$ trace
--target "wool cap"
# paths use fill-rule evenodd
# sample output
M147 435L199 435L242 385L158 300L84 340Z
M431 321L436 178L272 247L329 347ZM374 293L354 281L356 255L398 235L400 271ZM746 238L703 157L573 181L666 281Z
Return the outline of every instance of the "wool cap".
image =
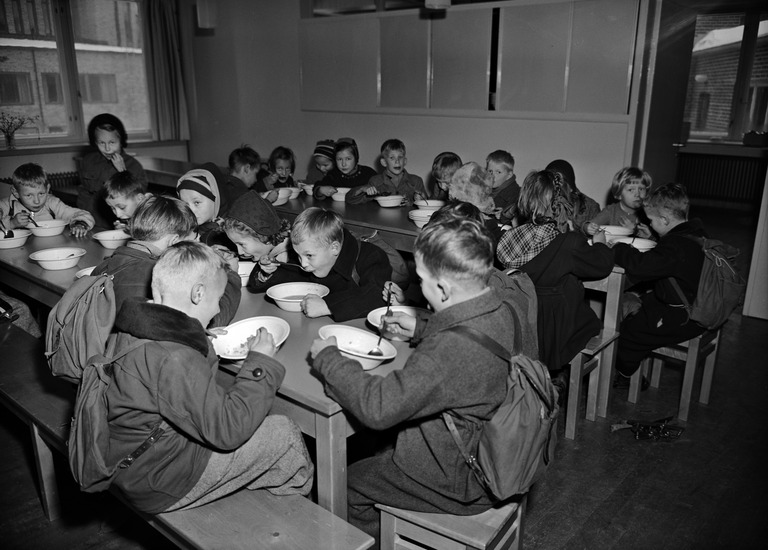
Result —
M214 202L214 217L226 215L231 206L237 198L249 189L244 184L236 178L225 176L215 163L204 163L200 168L187 171L178 181L176 187L177 193L184 189L194 190Z
M319 156L327 158L332 161L335 160L335 144L334 140L327 139L318 141L313 152L313 156Z
M267 237L271 236L279 232L282 226L282 222L272 204L265 200L255 190L251 190L239 197L228 213L226 217L234 219L244 224L258 234Z

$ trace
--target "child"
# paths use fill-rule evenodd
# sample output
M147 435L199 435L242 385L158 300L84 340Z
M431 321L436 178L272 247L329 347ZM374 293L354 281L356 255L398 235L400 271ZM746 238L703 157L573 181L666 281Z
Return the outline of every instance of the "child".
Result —
M232 385L224 388L217 380L219 362L204 330L216 311L227 282L226 267L212 249L196 242L183 242L170 247L154 265L152 281L152 301L127 300L116 317L114 339L116 354L142 343L118 360L106 397L110 432L108 460L113 465L135 451L158 426L162 434L129 468L121 469L114 482L133 506L149 514L196 507L246 487L250 489L265 488L276 495L310 493L314 468L308 456L299 427L283 416L267 416L286 370L274 359L275 347L272 336L263 328L247 340L249 352Z
M519 202L520 216L528 222L506 232L499 243L497 256L507 269L518 268L528 274L535 285L538 299L538 336L540 360L546 364L552 373L553 382L564 397L567 380L567 365L592 337L599 333L602 324L585 300L582 280L600 279L609 275L613 267L613 254L605 244L604 232L594 236L594 244L590 246L585 235L571 231L566 223L559 227L555 220L557 211L566 209L567 199L561 195L562 188L556 184L554 172L540 171L529 174L524 181Z
M568 162L562 159L558 159L550 162L545 169L551 171L555 174L557 183L565 188L571 194L569 199L573 206L573 211L571 214L573 229L579 231L586 233L586 226L588 222L596 217L600 211L599 205L595 200L580 192L576 186L575 175L572 165Z
M503 150L496 150L486 157L486 171L490 174L492 181L491 185L492 189L491 195L498 213L497 216L502 224L509 224L516 223L517 211L517 204L520 193L520 187L517 183L514 171L515 161L511 154Z
M335 144L334 155L336 166L325 175L321 182L314 187L313 194L316 199L323 200L336 193L338 187L351 188L367 184L376 173L372 168L359 164L359 152L356 142L350 138L340 138Z
M261 164L261 159L258 153L248 145L241 145L241 147L233 150L230 154L228 160L228 165L231 177L240 181L247 187L256 190L264 198L273 203L279 195L276 191L267 189L264 184L258 181L258 176Z
M416 241L414 255L423 293L436 313L431 318L418 320L404 313L394 313L384 319L388 331L413 337L416 348L402 370L393 371L386 376L373 376L362 370L358 362L344 358L339 351L335 338L315 340L310 351L314 368L320 373L327 393L366 427L377 431L397 427L397 444L381 453L354 463L348 468L348 514L350 523L379 539L379 514L374 505L379 503L417 511L470 515L489 509L493 504L464 461L441 416L445 412L473 418L473 422L456 422L461 438L468 443L470 453L476 453L481 425L491 417L505 397L508 364L474 340L449 330L456 326L469 326L484 333L514 353L514 319L497 291L488 287L493 262L493 241L484 226L472 220L453 220L423 228Z
M293 152L290 148L279 146L271 152L268 163L269 170L259 172L258 182L262 187L270 190L281 187L294 187L295 183L292 175L295 171L295 157Z
M50 185L43 169L39 164L27 163L18 167L12 174L12 187L10 196L0 201L0 211L3 225L8 229L22 228L32 225L32 220L41 221L57 219L66 221L69 225L71 234L77 237L82 237L86 235L87 231L94 227L94 217L87 211L68 206L58 198L50 194Z
M599 231L600 226L609 225L621 226L633 229L636 237L651 238L651 233L647 225L642 222L641 216L644 199L652 184L651 175L637 167L625 167L615 174L610 190L611 196L619 202L606 206L595 218L586 224L585 233L593 236Z
M148 196L146 183L139 180L130 172L124 171L111 176L104 184L104 188L106 195L105 201L117 218L114 223L115 229L127 229L127 225L134 213L139 203Z
M688 340L704 332L703 327L689 319L680 299L671 282L671 278L675 279L691 304L697 295L700 275L704 259L702 248L696 238L708 237L699 219L688 220L689 200L684 186L674 183L668 183L655 190L645 202L645 212L649 219L651 227L660 237L658 245L644 254L627 244L617 244L613 246L616 264L624 268L627 276L634 282L653 282L653 291L643 295L641 307L637 313L625 319L621 324L617 360L617 382L619 386L628 386L630 377L639 367L642 360L654 349Z
M127 171L133 174L136 179L146 185L147 178L143 168L137 160L125 152L127 145L127 133L121 120L112 114L104 113L93 118L88 125L88 134L90 146L98 150L84 156L79 168L80 184L77 202L77 207L92 213L99 227L107 228L113 225L113 217L102 200L103 186L104 182L116 173Z
M197 223L193 213L185 203L178 199L162 195L150 195L138 207L129 224L129 232L133 240L118 249L94 269L95 274L106 273L112 275L117 311L128 298L137 297L145 300L152 297L151 286L152 270L161 254L170 246L179 241L194 239ZM235 266L227 272L228 281L227 289L220 305L221 311L215 318L215 326L227 325L233 317L239 305L241 290L241 283Z
M440 200L448 200L448 190L451 179L454 173L463 165L460 157L454 153L450 152L442 152L436 156L433 162L431 173L434 182L430 194L430 198Z
M477 207L483 215L486 227L492 236L494 243L498 243L502 235L502 231L493 213L495 207L492 195L491 176L476 163L470 162L465 164L453 174L448 190L448 195L450 200L470 203Z
M381 295L381 288L392 275L392 269L386 253L376 245L358 240L344 226L342 219L337 213L314 207L305 210L295 218L290 237L293 250L298 256L302 270L289 266L278 267L269 256L261 256L258 267L251 274L248 287L255 292L262 292L274 285L287 282L303 281L323 284L331 291L324 299L314 294L307 295L301 303L303 313L311 318L329 315L337 322L364 317L372 310L386 304Z
M426 199L427 195L422 178L408 173L405 169L407 162L405 144L397 139L389 139L382 144L380 164L385 168L384 173L373 176L367 184L356 187L347 193L345 200L348 204L358 204L370 201L375 196L384 196L398 194L405 196L407 203L412 204L417 198Z
M228 238L236 245L238 254L242 257L248 257L253 258L257 261L264 256L279 257L280 261L287 261L287 247L290 230L290 223L285 220L281 220L271 204L263 199L253 190L241 196L224 219L223 226Z
M326 174L332 170L335 164L335 142L329 139L317 141L313 154L313 163L307 176L306 181L307 185L314 185L320 182Z
M237 198L249 191L240 179L225 177L214 163L206 163L201 168L191 170L185 174L178 180L176 189L180 199L187 203L197 218L200 241L210 245L220 245L234 252L234 245L227 240L221 227L220 221L226 214Z

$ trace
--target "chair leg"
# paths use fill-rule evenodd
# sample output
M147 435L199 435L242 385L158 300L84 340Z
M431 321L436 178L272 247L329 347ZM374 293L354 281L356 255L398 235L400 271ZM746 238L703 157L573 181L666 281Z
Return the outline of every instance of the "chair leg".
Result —
M565 437L571 439L575 439L579 400L581 393L582 369L584 361L584 355L579 352L570 364L570 372L568 396L566 419Z
M649 366L650 357L643 360L640 366L635 373L631 376L628 400L631 403L637 403L641 389L642 383L642 378L647 371Z
M714 346L713 347L705 360L705 365L702 379L699 402L704 404L708 404L713 380L714 368L716 363L719 346L720 331L719 330L711 345Z
M654 388L659 388L660 384L660 380L661 372L663 365L663 360L657 357L653 357L651 364L651 375L650 386Z
M678 418L683 421L687 421L696 369L699 358L699 352L701 343L701 339L699 337L689 340L689 344L686 361L678 415Z
M599 379L598 402L597 415L604 418L607 416L608 408L613 387L614 367L616 359L617 349L616 340L603 349L600 355L600 372Z
M590 362L597 362L596 366L589 374L587 401L586 416L587 420L595 422L596 418L599 390L599 381L601 377L601 371L603 367L602 359L599 355L590 359Z

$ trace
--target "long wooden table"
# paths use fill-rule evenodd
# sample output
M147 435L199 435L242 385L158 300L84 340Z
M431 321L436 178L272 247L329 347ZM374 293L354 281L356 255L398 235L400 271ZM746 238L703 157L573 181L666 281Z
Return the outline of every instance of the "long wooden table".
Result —
M272 412L290 417L301 427L302 431L316 440L316 476L319 504L340 517L347 518L346 486L347 438L359 428L337 403L325 395L321 382L312 371L308 359L309 346L317 336L319 328L333 322L327 317L309 319L300 313L284 312L261 294L256 295L244 290L235 320L256 316L270 315L285 318L292 330L276 356L286 367L286 374ZM67 235L43 238L30 237L24 247L8 250L0 250L0 281L44 304L52 307L73 281L76 273L79 269L95 265L114 251L104 248L89 236L82 240ZM80 246L88 251L75 268L58 271L47 271L28 259L28 255L37 250L58 246ZM392 342L399 353L394 360L372 370L371 374L384 375L403 366L411 351L407 343ZM237 372L239 362L221 362L222 369L231 373ZM364 318L344 323L360 328L367 328Z

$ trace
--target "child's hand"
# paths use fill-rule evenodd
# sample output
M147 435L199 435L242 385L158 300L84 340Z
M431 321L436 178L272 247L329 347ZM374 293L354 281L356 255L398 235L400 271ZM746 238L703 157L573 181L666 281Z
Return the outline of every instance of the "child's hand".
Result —
M313 360L324 348L333 346L337 346L337 341L335 336L331 336L326 339L320 338L316 338L313 342L310 349L310 355Z
M404 305L406 302L406 298L404 292L400 286L391 281L387 281L384 285L382 293L382 299L386 302L389 296L391 306L392 305Z
M601 230L602 231L599 231L593 235L593 243L598 243L607 244L607 241L605 232Z
M594 236L596 234L600 231L600 227L599 225L592 222L589 222L584 225L584 229L587 234L590 235Z
M625 228L628 229L632 230L634 232L636 228L637 224L634 223L628 219L625 218L620 221L620 225Z
M264 199L271 203L274 203L277 199L279 195L278 196L278 191L274 190L271 190L266 192L260 193L260 196Z
M70 226L70 231L71 235L79 238L83 237L87 234L88 228L86 224L81 221L74 221Z
M271 189L275 184L278 180L278 175L275 173L270 172L269 175L264 178L263 181L267 187Z
M123 230L127 232L128 228L127 223L119 219L117 219L113 224L115 229L118 230Z
M276 271L280 264L276 262L268 255L265 255L260 257L258 261L260 270L267 275L270 275Z
M301 303L302 310L307 317L314 318L332 314L331 313L326 303L322 298L315 294L309 294L304 297Z
M325 197L330 197L337 192L337 190L334 186L330 186L324 185L326 186L319 186L317 193L322 196Z
M390 312L389 315L382 317L380 330L390 334L401 335L409 338L413 336L416 324L416 318L403 312Z
M228 266L232 271L237 272L239 266L239 262L236 254L224 246L222 245L212 245L213 250L225 261Z
M23 228L30 224L31 217L29 212L23 211L18 213L11 218L11 229L16 228Z
M115 168L118 172L122 172L126 171L125 163L122 155L118 153L111 154L110 160Z
M373 185L371 185L363 189L364 193L369 196L374 196L379 194L378 189Z
M636 230L636 236L640 238L650 239L652 237L652 233L650 229L647 225L642 223L638 223Z
M250 351L262 353L272 358L276 352L276 348L273 336L262 326L255 335L248 337L247 344Z

